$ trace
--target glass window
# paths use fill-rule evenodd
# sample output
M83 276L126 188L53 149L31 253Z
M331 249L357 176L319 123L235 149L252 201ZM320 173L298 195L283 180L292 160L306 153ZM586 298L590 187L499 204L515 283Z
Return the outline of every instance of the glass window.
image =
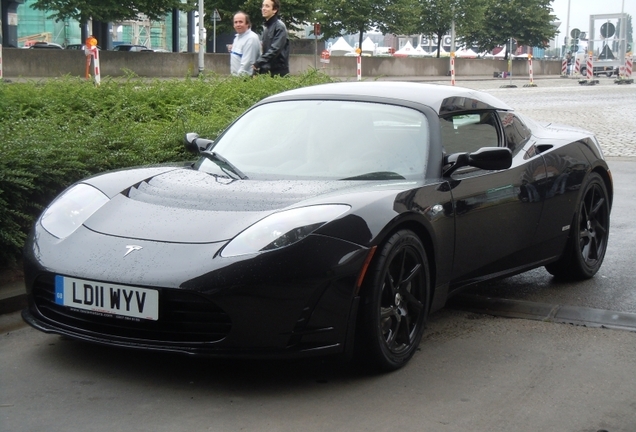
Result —
M217 141L212 150L225 158L249 177L274 179L282 178L379 179L423 178L428 150L429 129L427 120L423 113L413 109L394 105L345 101L304 100L275 102L256 107L237 120ZM204 170L214 160L204 161L197 166Z
M521 121L521 119L511 112L501 111L499 114L503 126L504 134L506 141L506 146L512 150L514 156L523 146L531 136L531 132L527 126Z
M484 147L496 147L500 145L498 130L498 125L494 112L488 111L487 112L469 113L465 113L453 115L448 115L440 118L442 142L446 155L461 152L472 152Z

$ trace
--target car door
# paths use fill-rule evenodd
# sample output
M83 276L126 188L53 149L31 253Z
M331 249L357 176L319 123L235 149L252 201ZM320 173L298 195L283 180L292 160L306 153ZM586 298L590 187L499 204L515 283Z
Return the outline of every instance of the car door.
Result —
M531 257L535 234L541 214L543 202L536 191L536 182L545 176L545 167L541 158L528 158L523 146L530 137L529 133L515 136L508 128L517 120L514 114L490 110L449 114L440 118L442 141L446 154L475 151L480 148L506 146L513 151L512 165L509 169L493 171L467 167L455 171L449 180L453 199L455 228L455 249L451 284L462 284L480 280L487 276L524 265Z

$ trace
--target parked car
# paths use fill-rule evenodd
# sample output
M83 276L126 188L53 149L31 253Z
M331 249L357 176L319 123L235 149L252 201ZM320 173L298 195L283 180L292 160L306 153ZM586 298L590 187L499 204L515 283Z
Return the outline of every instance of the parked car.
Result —
M85 50L85 45L83 44L70 44L66 46L65 49L74 50ZM98 44L97 48L100 50L101 50L101 48Z
M442 308L450 294L470 285L543 266L556 277L575 280L594 277L602 264L608 244L613 187L609 169L594 134L575 127L535 122L487 93L453 86L392 82L355 82L319 85L284 92L257 102L213 141L189 132L185 146L200 156L196 162L125 169L94 176L75 183L50 204L36 222L25 246L24 271L29 304L22 317L36 329L102 345L225 357L287 357L356 354L386 371L404 366L418 348L429 312Z
M113 47L113 51L118 51L139 52L153 52L153 50L143 45L127 44L121 44Z
M34 43L27 47L25 48L34 49L62 49L64 48L60 45L55 43L40 41Z
M593 76L605 75L606 77L619 76L619 69L617 66L597 65L593 65ZM583 77L587 75L587 69L586 65L582 65L580 69L580 73Z

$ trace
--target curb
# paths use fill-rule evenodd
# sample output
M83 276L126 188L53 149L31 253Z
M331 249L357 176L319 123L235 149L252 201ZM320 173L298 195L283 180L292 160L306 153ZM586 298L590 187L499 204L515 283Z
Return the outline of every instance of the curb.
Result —
M542 303L520 300L501 299L468 294L460 294L448 300L447 307L477 313L512 318L517 318L569 324L600 328L607 328L621 330L636 331L636 313L630 313L576 306Z
M0 284L0 315L14 312L23 309L27 306L27 298L26 291L23 279L18 279L6 283Z

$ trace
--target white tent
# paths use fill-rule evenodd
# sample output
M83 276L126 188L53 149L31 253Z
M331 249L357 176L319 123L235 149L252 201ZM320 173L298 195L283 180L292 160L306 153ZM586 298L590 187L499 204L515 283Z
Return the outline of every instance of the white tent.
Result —
M492 57L500 59L502 58L505 58L506 52L507 51L506 47L502 47L504 48Z
M421 45L418 45L414 50L413 56L418 56L420 57L429 56L429 53L428 53L423 49Z
M407 42L404 46L394 53L394 56L399 57L404 57L412 55L415 53L415 49L410 42L411 41L407 41Z
M367 54L374 55L375 53L376 47L374 42L368 37L362 42L362 55Z
M461 58L477 58L478 54L471 49L467 49L462 49L456 52L456 57Z
M354 49L345 41L343 37L341 37L330 47L330 56L343 56L348 53L353 53Z
M450 55L443 47L444 46L440 46L440 57L446 57ZM437 50L436 50L431 53L432 56L437 57Z

